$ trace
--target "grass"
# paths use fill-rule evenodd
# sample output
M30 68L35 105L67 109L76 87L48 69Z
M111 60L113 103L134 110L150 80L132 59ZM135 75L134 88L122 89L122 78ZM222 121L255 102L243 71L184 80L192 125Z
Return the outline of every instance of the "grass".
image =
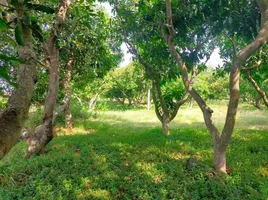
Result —
M236 129L228 149L227 161L232 173L227 176L214 173L211 167L213 148L210 137L203 123L202 114L197 107L189 108L184 106L171 126L171 135L167 136L161 134L161 127L153 111L142 110L108 111L99 112L93 116L78 107L73 107L74 123L75 128L72 133L65 132L61 127L56 127L56 138L48 145L46 154L39 156L35 156L28 160L24 158L26 151L26 145L22 142L18 143L6 157L0 161L0 199L134 199L267 199L268 195L268 143L267 111L258 111L250 109L246 105L241 105L238 113ZM190 171L185 170L185 162L191 155L203 162L205 167L200 168L196 167ZM213 106L216 116L217 126L222 126L223 114L226 109L225 105ZM31 121L27 124L38 123L36 115L40 115L40 111L36 110L30 116ZM59 119L60 125L63 120Z

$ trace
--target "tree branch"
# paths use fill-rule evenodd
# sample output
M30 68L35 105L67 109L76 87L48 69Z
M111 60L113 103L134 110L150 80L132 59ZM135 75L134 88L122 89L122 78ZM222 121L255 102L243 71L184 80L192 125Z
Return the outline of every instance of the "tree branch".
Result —
M187 91L182 98L178 101L177 100L175 108L170 117L170 121L172 121L176 116L180 107L188 100L189 94Z
M260 95L262 98L266 107L268 108L268 99L265 92L262 90L256 82L251 75L250 71L248 70L246 70L247 79L249 80L249 81Z
M175 31L173 26L172 17L171 0L166 0L166 7L167 21L169 29L170 35L167 37L169 38L167 41L169 49L172 55L176 60L181 72L183 81L185 87L198 104L203 113L204 119L207 127L209 131L212 136L213 142L216 145L219 139L219 132L215 126L212 121L212 116L213 110L209 107L206 104L206 103L198 93L191 87L190 82L188 76L187 68L181 57L175 48L174 41L173 41L175 37Z

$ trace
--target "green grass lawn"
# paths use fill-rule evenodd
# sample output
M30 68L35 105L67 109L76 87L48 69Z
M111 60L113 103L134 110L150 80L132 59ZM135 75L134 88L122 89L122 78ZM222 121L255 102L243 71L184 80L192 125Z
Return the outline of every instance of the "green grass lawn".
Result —
M75 119L74 123L75 127L73 133L66 133L63 128L57 127L55 139L48 145L46 154L39 156L35 156L28 160L24 158L26 154L26 145L22 142L18 143L6 157L0 161L0 199L129 199L268 199L268 112L255 110L243 104L239 110L235 131L231 142L228 148L227 164L231 171L230 175L215 174L211 168L213 148L210 137L203 123L202 112L196 107L191 108L185 107L180 111L171 126L171 135L167 136L161 134L161 127L153 111L142 110L120 111L111 111L99 112L93 117L77 107L73 108ZM215 111L215 120L218 127L222 127L226 105L212 106ZM204 163L204 167L198 167L189 171L185 170L186 159L193 156ZM33 112L29 120L38 123Z

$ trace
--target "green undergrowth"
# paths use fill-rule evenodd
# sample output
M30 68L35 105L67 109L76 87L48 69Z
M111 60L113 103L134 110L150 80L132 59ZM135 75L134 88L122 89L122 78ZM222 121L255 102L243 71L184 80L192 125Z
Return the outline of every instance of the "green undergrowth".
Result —
M268 195L268 130L264 128L266 124L261 124L263 116L267 116L267 112L261 112L257 116L255 111L240 111L248 114L246 119L242 118L242 113L238 119L238 124L228 149L227 160L230 175L216 174L211 167L213 147L209 136L195 108L183 108L172 125L170 136L161 135L161 128L152 111L141 110L131 111L112 111L100 112L96 115L92 116L86 113L74 114L74 131L70 134L59 127L56 131L57 135L47 147L47 152L39 156L34 156L30 159L25 159L26 151L26 145L22 142L18 143L5 158L0 161L0 199L6 200L11 199L192 199L267 199ZM194 157L201 162L203 166L196 166L190 170L186 170L186 160L190 157ZM259 118L260 122L257 127L249 123L251 118L254 123ZM185 114L189 115L188 122Z

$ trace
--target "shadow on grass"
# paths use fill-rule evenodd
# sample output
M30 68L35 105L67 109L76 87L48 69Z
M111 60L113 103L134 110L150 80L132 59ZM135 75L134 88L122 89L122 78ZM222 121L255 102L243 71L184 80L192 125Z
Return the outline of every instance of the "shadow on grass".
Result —
M0 164L0 193L4 199L129 199L264 199L267 191L267 176L261 174L258 169L264 166L268 159L264 159L267 149L256 154L246 150L254 144L257 148L267 142L267 137L263 136L264 132L242 131L235 134L229 148L228 161L234 169L232 176L211 176L208 169L203 170L197 169L190 172L185 171L185 160L193 155L208 165L210 165L212 158L212 147L210 138L205 129L193 127L173 129L170 136L166 136L160 133L160 128L140 127L133 124L124 122L120 125L113 125L103 122L96 122L82 121L75 124L84 129L95 129L93 133L89 134L64 136L56 137L48 146L49 153L40 156L36 156L27 161L22 157L25 153L25 144L21 143L16 146L9 155ZM261 156L262 161L256 158L256 155ZM255 133L259 136L251 136Z

